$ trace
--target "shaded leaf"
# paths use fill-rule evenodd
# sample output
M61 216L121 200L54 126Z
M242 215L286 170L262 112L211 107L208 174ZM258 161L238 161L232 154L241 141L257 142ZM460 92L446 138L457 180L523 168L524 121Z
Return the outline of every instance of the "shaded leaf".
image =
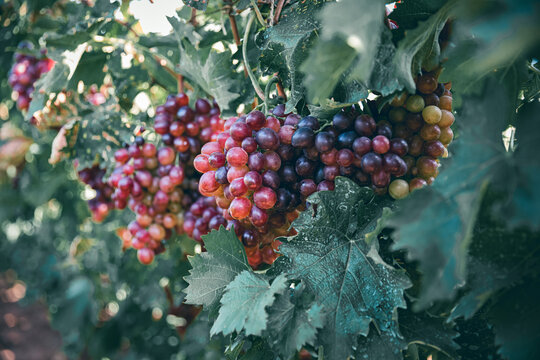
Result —
M405 306L403 291L411 285L404 273L393 268L384 262L378 254L378 241L367 243L364 236L377 228L377 220L390 201L381 198L377 198L370 189L360 187L349 179L337 177L335 191L317 193L308 198L312 205L308 211L303 212L292 224L299 234L280 245L280 251L284 256L277 260L277 269L286 272L289 278L301 280L319 303L323 305L328 315L325 327L319 332L319 338L324 347L325 355L330 359L341 359L351 355L356 344L358 334L367 335L370 323L374 322L388 340L387 345L397 355L405 345L399 332L396 317L396 308Z

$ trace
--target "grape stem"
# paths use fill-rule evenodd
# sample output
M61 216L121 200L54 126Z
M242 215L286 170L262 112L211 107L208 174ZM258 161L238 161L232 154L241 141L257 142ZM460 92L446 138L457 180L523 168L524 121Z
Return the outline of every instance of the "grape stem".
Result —
M279 0L277 5L276 8L274 17L273 22L275 26L278 23L283 6L284 6L285 0Z
M251 4L254 11L260 24L265 27L266 27L266 24L264 19L258 7L256 0L251 0Z
M231 29L235 43L239 49L241 45L241 40L239 34L236 20L234 15L233 14L233 8L231 0L226 1L227 5L223 8L227 8L229 19L231 25ZM244 74L246 78L248 75L245 65L244 68Z
M244 63L244 67L248 74L253 86L255 91L259 97L263 102L266 102L266 98L254 74L253 73L248 61L247 54L247 45L251 26L255 18L254 14L251 14L246 25L242 46L242 52Z

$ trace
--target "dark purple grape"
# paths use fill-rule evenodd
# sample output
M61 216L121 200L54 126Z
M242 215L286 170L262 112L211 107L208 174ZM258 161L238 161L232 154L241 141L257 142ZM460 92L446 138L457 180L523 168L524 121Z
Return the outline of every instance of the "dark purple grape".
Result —
M377 123L376 134L384 136L390 139L392 136L392 127L390 123L386 121L379 121L381 122Z
M287 161L292 160L295 154L294 148L290 145L286 144L281 144L276 151L283 161Z
M372 147L371 141L372 140L367 137L363 136L362 137L356 138L353 143L352 147L353 151L359 155L363 155L371 151Z
M345 176L348 177L352 176L355 172L355 168L353 166L343 167L345 166L340 166L339 168L339 172L341 176Z
M293 147L300 148L308 148L313 146L314 142L314 133L312 129L308 127L304 127L296 130L292 137L291 143Z
M346 130L350 128L351 128L353 122L352 119L343 112L338 112L340 113L335 114L332 121L333 126L337 129L342 130Z
M247 247L253 247L259 244L258 243L257 235L253 230L247 229L243 231L242 238L242 243Z
M262 174L263 184L265 186L275 189L279 188L280 182L280 178L277 172L276 172L272 170L267 170Z
M316 118L312 116L306 116L300 120L297 126L299 127L297 128L307 127L313 129L311 130L315 130L319 129L320 126L318 121L317 118Z
M318 150L314 147L309 148L303 149L303 155L310 160L315 161L317 161L319 158L319 154Z
M325 180L332 181L339 175L339 167L337 166L326 166L323 168L324 178Z
M291 192L288 190L284 188L279 188L276 192L277 197L277 201L275 205L275 209L282 210L287 209L290 205L292 199Z
M285 115L285 105L283 104L279 104L273 109L272 114L275 116L280 117L284 117Z
M177 110L176 116L181 122L188 123L193 121L195 114L193 110L188 106L184 106ZM173 102L174 104L174 99Z
M257 152L250 154L248 160L248 166L250 170L259 171L263 170L263 169L265 165L265 159L263 154L258 152Z
M370 137L374 132L376 128L376 124L374 119L370 116L365 114L357 117L355 121L354 127L357 134L361 136L365 136Z
M407 168L407 164L402 158L397 155L393 153L386 153L383 158L383 170L393 175L397 175L399 174L403 175L403 169L406 174Z
M349 131L339 135L337 141L337 145L338 149L348 148L352 148L353 143L356 138L357 138L357 134L353 131Z
M382 158L378 155L372 152L365 154L362 158L362 169L365 173L372 174L381 169L382 167Z
M296 173L301 176L306 177L310 176L313 173L314 169L314 163L309 160L306 157L302 156L297 159L295 166Z
M291 114L287 116L284 122L284 126L285 125L297 126L301 118L299 115L295 114Z
M283 166L282 167L279 173L283 181L290 184L294 183L297 181L297 177L295 169L292 165L287 164Z
M259 130L265 126L266 120L265 114L259 111L255 110L254 110L247 115L246 119L246 123L251 129L255 130Z
M387 187L390 182L391 177L389 173L385 172L383 169L372 174L372 183L377 187Z
M363 185L368 183L369 179L368 175L367 175L363 172L360 170L356 170L354 177L359 184Z
M390 152L391 152L398 155L402 157L403 156L407 154L408 150L408 145L406 141L402 138L395 138L390 140Z
M302 195L307 197L308 196L317 191L317 186L316 184L313 180L309 179L305 179L300 182L299 186L299 190Z
M279 146L280 143L278 134L273 130L269 128L263 128L256 132L255 139L260 148L266 150L276 150Z
M163 143L166 145L173 145L174 139L174 138L170 133L166 133L161 136L162 138Z
M331 150L335 145L335 138L333 134L329 132L325 131L322 131L315 136L315 147L320 153L325 152Z
M228 183L227 176L227 170L225 166L224 166L217 169L215 175L216 181L221 184L226 184Z

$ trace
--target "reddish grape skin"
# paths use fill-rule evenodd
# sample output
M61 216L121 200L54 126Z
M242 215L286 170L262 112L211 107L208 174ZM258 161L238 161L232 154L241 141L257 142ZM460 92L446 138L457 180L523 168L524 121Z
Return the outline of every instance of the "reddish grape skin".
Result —
M250 170L258 171L262 171L264 169L265 161L264 154L257 152L254 153L249 155L248 162L248 166Z
M160 164L165 165L173 164L176 156L175 153L173 149L168 147L163 147L158 150L158 160Z
M353 151L359 155L364 155L371 151L372 147L371 139L367 137L363 136L362 137L356 138L353 143L352 147Z
M273 189L278 189L280 184L280 178L277 172L270 170L266 170L262 175L262 177L263 185L269 187Z
M321 153L329 151L334 147L335 143L335 139L334 135L330 132L326 131L322 131L315 136L314 145L315 143L315 148Z
M335 186L334 182L332 181L324 180L317 185L317 191L330 191L334 190Z
M324 179L328 181L334 181L334 180L339 174L339 167L334 165L330 166L325 166L323 169Z
M390 147L390 142L386 136L378 135L373 138L372 143L372 147L374 152L380 154L384 154L389 151Z
M312 129L308 127L303 127L298 129L297 129L293 135L291 140L291 144L296 148L308 148L314 146L315 135Z
M395 138L390 140L390 152L391 152L398 155L402 157L403 156L407 154L408 150L408 145L406 141L404 139L400 138Z
M246 124L253 130L259 130L264 127L266 122L266 118L264 114L260 111L254 110L249 113L246 117Z
M231 167L227 172L227 179L229 183L233 181L234 179L245 176L245 175L249 170L250 169L246 166L241 166L243 167Z
M204 154L199 154L194 158L193 165L196 170L201 173L205 173L211 170L212 170L212 168L209 163L208 156Z
M244 197L236 197L231 203L228 210L230 215L235 219L240 220L245 218L249 215L251 210L252 204L250 200Z
M215 152L223 152L223 147L217 142L209 142L205 144L204 144L201 149L201 154L208 155L208 156Z
M271 188L267 187L262 187L253 193L253 198L254 204L261 209L269 209L273 207L277 201L277 197L275 192Z
M236 197L238 197L242 196L246 194L248 190L248 188L245 183L243 177L241 177L234 179L230 184L229 189L232 195Z
M372 152L369 153L362 157L362 169L365 173L370 174L372 174L380 170L382 166L382 158L378 155Z
M240 122L235 122L231 127L229 131L230 134L233 139L237 141L241 141L246 138L246 137L251 136L252 130L246 123Z
M264 153L264 167L269 170L278 171L281 166L281 159L279 155L276 152L272 151L268 151Z
M254 138L252 137L247 137L242 141L241 146L247 153L252 153L257 150L257 146L258 146Z
M337 162L337 158L338 150L334 148L334 149L331 150L320 155L321 162L326 165L335 165Z
M427 180L425 180L421 178L413 178L409 183L409 188L411 192L414 190L421 188L428 185L426 181Z
M268 219L268 215L265 210L263 210L259 208L255 205L253 205L250 212L249 219L253 225L257 227L261 227L265 225L267 223Z
M215 171L208 171L202 175L199 181L199 187L200 191L208 193L211 193L217 190L220 186L221 185L216 181Z
M272 116L268 116L266 119L265 127L269 128L273 130L277 133L279 133L279 132L281 125L278 119Z
M383 169L372 174L372 182L375 186L380 187L387 187L390 182L390 174L384 171Z
M299 186L299 190L302 195L307 197L308 196L317 191L317 184L311 179L305 179L300 182Z
M155 255L154 251L148 248L142 248L137 251L137 257L139 261L140 262L145 265L148 265L152 263L154 259Z
M279 146L279 137L277 133L273 129L267 128L263 128L255 133L255 139L260 148L266 150L276 150Z
M174 139L173 144L174 148L179 152L184 152L188 151L190 146L189 142L187 138L183 136L181 136Z
M130 157L128 152L127 149L120 149L116 151L114 155L116 161L121 162L119 163L124 163L128 161Z
M211 167L216 169L221 167L225 165L226 161L226 156L221 152L217 152L217 151L212 153L212 154L208 156L208 160L209 164Z
M280 128L280 129L278 133L280 142L283 144L291 144L293 133L294 135L295 130L293 126L289 125L285 125Z
M249 171L243 178L245 185L246 185L248 190L252 190L252 191L256 190L261 187L262 183L262 179L261 175L257 172L255 171Z
M238 167L246 165L248 161L248 154L245 150L240 147L234 147L227 151L226 158L227 162L232 166L234 166Z
M440 141L436 140L437 141L432 141L424 143L424 151L426 155L434 157L439 157L443 155L445 151L445 147L444 146Z
M342 149L338 151L337 158L337 162L340 166L347 167L351 165L353 161L354 157L354 155L352 151L348 149Z

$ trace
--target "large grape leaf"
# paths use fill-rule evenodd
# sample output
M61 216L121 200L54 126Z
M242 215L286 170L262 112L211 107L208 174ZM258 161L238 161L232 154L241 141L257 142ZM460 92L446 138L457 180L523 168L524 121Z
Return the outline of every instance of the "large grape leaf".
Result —
M261 335L262 331L266 328L268 317L265 308L271 306L274 302L275 296L283 293L287 286L287 281L286 276L280 275L273 280L271 285L265 276L248 270L244 270L234 278L234 280L228 284L221 299L221 306L219 310L219 314L210 331L211 335L222 333L226 335L244 330L246 335Z
M388 225L396 228L394 249L407 249L409 260L419 260L419 271L423 274L421 295L415 306L421 308L429 305L432 301L450 297L455 293L456 287L466 279L467 250L470 243L478 209L481 203L485 188L489 182L501 182L507 165L507 154L502 141L501 133L506 127L509 112L507 96L503 88L492 85L488 96L481 98L470 98L464 104L462 113L458 117L457 123L460 128L460 136L450 148L452 156L448 161L443 161L440 175L432 186L416 191L403 201L400 208L390 220Z
M286 8L282 13L278 24L268 28L258 36L259 47L262 51L260 59L261 70L269 74L277 72L281 78L290 88L290 95L286 107L286 111L291 111L303 97L305 90L302 84L303 76L299 68L308 56L310 44L314 34L319 29L320 24L315 15L317 11L324 4L324 0L314 0L312 1L298 2Z
M447 0L417 0L415 1L407 1L397 2L395 5L395 9L390 13L388 17L397 23L398 29L393 29L394 39L398 40L402 39L406 31L415 28L420 21L425 21L442 7Z
M368 335L370 323L374 323L387 339L387 345L397 355L405 345L398 328L396 308L406 306L402 292L411 285L404 273L391 267L382 260L378 252L378 243L373 235L368 242L365 235L379 228L377 220L383 212L383 208L389 205L389 200L376 197L370 189L362 188L349 179L338 177L336 181L336 189L331 192L318 192L309 198L311 205L309 210L304 212L294 221L293 226L298 232L297 236L287 239L280 247L280 251L284 256L277 260L277 270L284 272L292 279L299 279L314 296L316 301L323 305L327 314L325 327L319 332L319 340L323 345L326 356L330 359L343 359L352 354L358 335Z
M324 325L324 310L322 306L312 301L310 297L306 297L303 288L302 284L300 284L293 289L289 289L287 293L278 296L270 309L268 310L269 318L267 329L267 338L272 348L286 359L290 358L295 352L300 350L306 344L314 345L318 329Z
M473 360L483 360L487 359L498 360L502 359L498 353L498 347L495 343L495 336L493 332L493 326L489 324L484 315L485 314L477 313L476 315L466 321L461 318L456 321L456 329L460 335L454 340L460 347L457 352L462 359Z
M247 257L242 244L238 239L233 231L228 231L222 227L211 232L203 237L205 247L207 251L188 258L193 268L190 272L190 275L184 278L189 285L184 291L186 294L186 304L202 305L207 309L211 311L216 309L227 286L234 280L237 275L246 270L251 269L247 261Z
M406 36L399 42L394 58L395 74L401 84L402 82L412 94L416 88L414 80L414 76L420 72L423 63L431 60L431 57L435 55L435 48L438 47L438 41L439 35L451 13L452 8L455 4L455 0L451 0L444 5L433 15L426 20L419 23L417 27L406 32Z

